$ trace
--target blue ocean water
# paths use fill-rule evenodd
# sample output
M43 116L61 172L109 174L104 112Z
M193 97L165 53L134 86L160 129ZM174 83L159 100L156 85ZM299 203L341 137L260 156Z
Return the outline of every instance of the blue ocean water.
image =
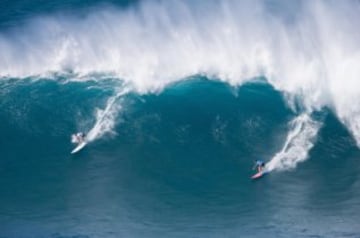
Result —
M118 23L120 28L131 31L131 37L146 35L158 27L156 19L143 31L133 20L142 11L145 19L150 9L156 13L169 11L177 17L176 13L191 14L193 7L211 15L213 1L206 2L198 1L188 5L182 5L175 1L113 2L82 1L8 1L0 9L0 51L0 63L0 136L0 237L283 237L360 237L360 231L360 154L355 130L335 103L308 108L307 104L318 91L306 94L308 88L320 88L324 91L323 83L294 92L266 75L265 69L240 83L231 77L237 71L228 72L226 67L215 73L214 67L232 57L220 43L213 44L225 55L216 55L221 61L200 58L191 63L192 67L204 61L209 63L192 72L183 61L184 68L178 65L171 67L172 57L163 62L162 55L150 54L162 50L155 45L159 32L135 46L122 48L124 35L112 38ZM50 62L52 58L42 59L43 55L50 57L54 49L48 45L47 36L53 40L63 37L62 33L78 42L71 50L71 60L61 65L61 71ZM83 150L73 156L69 153L75 147L70 141L71 134L79 131L88 132L90 142ZM259 159L268 162L270 173L259 180L251 181L253 162ZM104 35L87 35L81 28L94 21L91 15L99 11L105 14L96 24ZM265 1L271 11L285 11L285 21L290 20L292 4L276 1ZM33 28L52 21L54 15L60 23L50 26L62 28L55 35L51 30ZM123 25L116 21L109 31L105 24L117 19L116 14L131 15ZM135 61L121 54L137 50L144 51L144 57ZM190 25L203 24L193 15L193 21L180 22L179 33ZM75 50L95 48L93 53L76 52L93 58L76 58ZM174 41L174 46L197 49L196 40L190 44ZM165 64L157 68L156 63L146 64L148 58L156 58ZM97 70L84 73L87 59ZM109 50L114 58L110 62L107 54L98 55L94 53ZM123 75L108 70L108 65L119 67ZM117 53L129 61L125 64L116 60ZM70 16L72 24L62 23L63 16ZM177 57L188 59L185 52L178 50ZM205 54L200 50L195 52L194 57ZM100 45L102 36L109 45ZM30 47L23 40L28 39L35 48ZM20 51L24 57L14 60ZM92 20L81 24L82 18ZM158 28L168 29L165 23ZM244 1L249 8L253 3ZM111 48L119 44L121 48Z

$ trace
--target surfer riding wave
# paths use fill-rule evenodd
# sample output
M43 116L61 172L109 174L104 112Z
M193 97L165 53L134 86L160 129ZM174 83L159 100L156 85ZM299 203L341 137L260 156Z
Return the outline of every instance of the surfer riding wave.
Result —
M85 141L85 134L83 132L79 132L77 133L72 135L71 138L71 142L75 144L79 144Z
M255 160L255 166L254 164L253 170L255 170L256 168L257 172L262 172L264 170L266 162L265 164L265 162L261 160L257 160L256 162Z

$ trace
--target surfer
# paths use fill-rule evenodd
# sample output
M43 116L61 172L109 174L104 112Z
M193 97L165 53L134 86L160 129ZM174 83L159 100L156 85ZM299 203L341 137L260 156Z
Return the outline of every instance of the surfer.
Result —
M260 160L256 160L258 161L255 161L255 165L254 165L253 169L257 169L257 172L262 172L265 166L265 162Z
M85 138L85 134L83 132L79 132L77 133L72 135L72 142L75 143L79 144L83 142L84 142Z
M87 142L88 142L86 136L83 132L79 132L77 133L72 135L71 138L71 142L77 144L76 148L75 148L71 151L71 155L72 154L76 153L86 146Z

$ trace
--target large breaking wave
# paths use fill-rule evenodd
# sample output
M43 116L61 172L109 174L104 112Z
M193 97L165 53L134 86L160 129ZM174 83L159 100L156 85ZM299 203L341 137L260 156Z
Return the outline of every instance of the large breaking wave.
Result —
M306 159L309 151L313 145L322 121L311 117L312 113L327 108L333 111L340 120L350 131L360 147L360 107L359 103L360 89L357 85L360 77L360 32L357 27L360 20L360 5L357 0L342 1L300 1L290 5L284 1L280 4L269 1L144 1L127 9L118 9L112 5L91 11L84 16L64 15L38 17L26 25L5 31L0 33L0 74L2 78L14 78L21 79L29 77L52 78L56 75L66 74L69 81L101 80L96 74L105 74L123 81L126 87L141 94L159 92L178 81L188 80L192 75L205 75L209 78L223 81L233 86L239 86L260 76L265 77L268 83L283 94L286 103L297 116L289 123L289 132L283 148L276 154L268 165L268 169L283 169L295 167L297 163ZM99 112L94 126L89 129L92 140L99 138L106 132L112 131L117 112L125 109L119 105L125 88L121 87L110 97L103 110Z

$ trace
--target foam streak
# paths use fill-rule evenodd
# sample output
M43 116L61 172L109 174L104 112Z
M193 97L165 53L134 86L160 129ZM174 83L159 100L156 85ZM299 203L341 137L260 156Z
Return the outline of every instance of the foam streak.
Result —
M87 134L86 139L89 143L101 137L105 134L111 132L115 124L117 114L118 114L121 109L122 109L121 104L116 104L117 100L130 91L129 90L128 88L124 88L114 96L110 97L107 101L105 108L103 110L99 109L97 109L96 117L96 121L94 125L89 131Z
M313 120L310 116L306 114L302 114L290 122L290 130L288 134L287 138L281 151L276 154L266 165L266 169L270 171L275 170L282 170L291 169L295 168L298 163L304 161L308 156L309 150L313 147L316 136L318 131L321 126L321 123Z

